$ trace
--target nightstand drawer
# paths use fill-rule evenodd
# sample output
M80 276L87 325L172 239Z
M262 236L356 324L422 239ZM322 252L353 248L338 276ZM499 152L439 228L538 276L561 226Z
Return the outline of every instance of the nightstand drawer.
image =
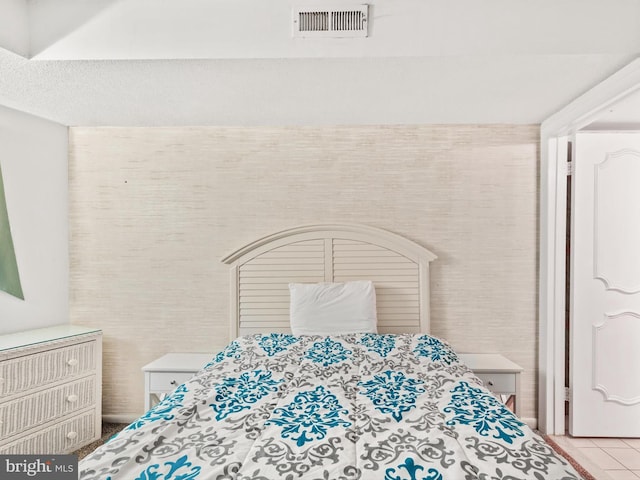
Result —
M206 364L211 361L212 356L210 353L176 352L168 353L141 368L145 376L145 411L147 411L165 395L171 392L178 386L188 381Z
M476 373L476 376L481 379L486 387L494 393L509 393L514 394L516 391L516 375L512 373Z
M171 392L178 386L184 383L194 376L194 372L149 372L149 380L150 390L154 392Z

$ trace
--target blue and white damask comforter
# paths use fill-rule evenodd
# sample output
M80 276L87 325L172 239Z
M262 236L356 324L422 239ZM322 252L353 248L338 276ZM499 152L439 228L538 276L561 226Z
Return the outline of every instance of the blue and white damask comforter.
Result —
M572 467L486 390L446 343L427 335L383 335L365 334L323 337L272 334L245 336L234 341L194 377L80 463L80 479L123 480L273 480L280 479L347 480L580 479Z

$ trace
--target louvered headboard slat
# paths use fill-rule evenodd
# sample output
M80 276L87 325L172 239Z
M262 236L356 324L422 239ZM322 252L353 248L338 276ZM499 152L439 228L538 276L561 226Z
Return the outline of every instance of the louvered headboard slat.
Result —
M231 337L245 334L289 331L289 283L343 282L353 280L372 280L376 288L378 319L378 331L382 333L429 332L429 262L436 258L433 253L409 240L386 231L362 225L311 225L280 232L254 242L226 257L223 261L231 265Z

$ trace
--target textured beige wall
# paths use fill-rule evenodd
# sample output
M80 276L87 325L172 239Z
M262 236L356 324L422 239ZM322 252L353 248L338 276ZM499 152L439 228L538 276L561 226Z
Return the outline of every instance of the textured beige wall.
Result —
M524 417L535 417L537 338L537 239L538 125L385 126L290 128L72 128L70 132L70 306L72 323L100 327L104 332L104 414L143 413L143 365L168 351L216 352L228 342L229 269L219 261L222 257L258 237L301 224L341 222L357 222L388 229L420 243L440 257L432 264L432 333L450 341L459 352L501 352L523 366Z

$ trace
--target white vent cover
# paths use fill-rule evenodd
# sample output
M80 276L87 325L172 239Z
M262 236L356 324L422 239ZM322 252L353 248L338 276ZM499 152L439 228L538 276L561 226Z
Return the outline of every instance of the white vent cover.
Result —
M335 38L348 37L367 37L368 5L343 5L333 8L322 5L298 6L293 8L293 37L331 37Z

